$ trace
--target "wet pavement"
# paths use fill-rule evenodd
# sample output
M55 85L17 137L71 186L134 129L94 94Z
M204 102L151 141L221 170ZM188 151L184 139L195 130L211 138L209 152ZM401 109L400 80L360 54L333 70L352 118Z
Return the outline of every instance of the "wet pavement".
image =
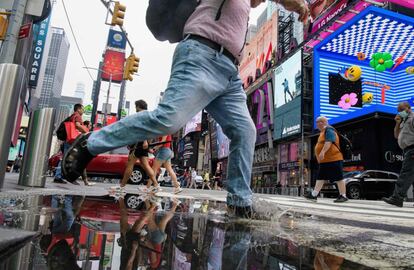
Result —
M255 200L257 215L254 220L237 219L227 216L226 207L222 199L224 192L213 194L220 199L212 200L213 196L201 191L193 194L185 191L180 196L171 196L167 188L156 195L152 194L129 193L117 200L107 194L91 195L68 194L42 195L14 192L0 194L0 223L5 228L11 228L14 234L35 236L34 240L29 237L25 246L13 254L5 254L0 261L0 269L192 269L368 269L414 269L414 229L411 209L403 209L397 217L392 209L388 211L392 217L382 217L390 222L375 222L373 217L378 210L379 202L363 203L357 212L372 210L374 214L360 214L360 219L349 213L353 203L337 208L337 215L329 214L332 206L329 202L318 203L314 208L300 206L307 202L300 198L264 197ZM0 239L7 238L4 231L0 231Z

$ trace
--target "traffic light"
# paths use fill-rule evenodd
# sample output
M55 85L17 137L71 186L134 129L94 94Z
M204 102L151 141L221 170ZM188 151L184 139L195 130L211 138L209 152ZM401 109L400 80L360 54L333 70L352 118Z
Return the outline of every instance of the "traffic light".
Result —
M0 15L0 40L4 40L6 36L8 25L8 20L2 15Z
M126 6L122 5L121 5L119 1L115 1L115 4L111 22L111 25L114 26L116 25L123 26L125 14L126 8Z
M139 63L140 59L133 54L131 54L126 60L126 62L124 72L123 79L126 80L132 81L133 79L132 75L133 76L137 71L138 73Z

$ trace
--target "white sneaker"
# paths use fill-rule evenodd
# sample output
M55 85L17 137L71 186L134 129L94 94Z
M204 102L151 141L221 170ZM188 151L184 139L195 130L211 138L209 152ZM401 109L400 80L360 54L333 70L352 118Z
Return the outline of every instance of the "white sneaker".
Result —
M177 188L173 188L173 193L176 194L177 194L183 191L184 190L180 187L175 187Z
M162 191L162 190L159 185L157 186L152 186L150 187L150 191L156 193Z

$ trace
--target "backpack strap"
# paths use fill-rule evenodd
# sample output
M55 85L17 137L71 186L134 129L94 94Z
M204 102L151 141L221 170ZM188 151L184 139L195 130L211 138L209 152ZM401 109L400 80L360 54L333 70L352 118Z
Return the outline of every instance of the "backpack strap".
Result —
M221 4L220 5L215 18L215 21L218 21L220 19L221 15L222 9L226 0L223 0Z
M340 137L339 133L334 127L330 126L328 126L325 130L325 142L326 140L326 133L328 128L332 128L340 140L339 136ZM337 141L333 142L333 146L334 144L340 152L342 152L340 148L337 144L336 142Z

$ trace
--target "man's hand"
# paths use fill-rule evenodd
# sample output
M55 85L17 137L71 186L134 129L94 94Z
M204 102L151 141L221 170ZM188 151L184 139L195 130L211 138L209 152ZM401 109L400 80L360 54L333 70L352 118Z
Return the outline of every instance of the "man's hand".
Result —
M402 119L400 115L398 115L400 114L396 115L395 120L397 125L400 125L402 121Z
M309 8L305 0L280 0L280 3L286 10L295 12L299 14L299 16L298 20L304 23L305 24L307 24L309 17Z

